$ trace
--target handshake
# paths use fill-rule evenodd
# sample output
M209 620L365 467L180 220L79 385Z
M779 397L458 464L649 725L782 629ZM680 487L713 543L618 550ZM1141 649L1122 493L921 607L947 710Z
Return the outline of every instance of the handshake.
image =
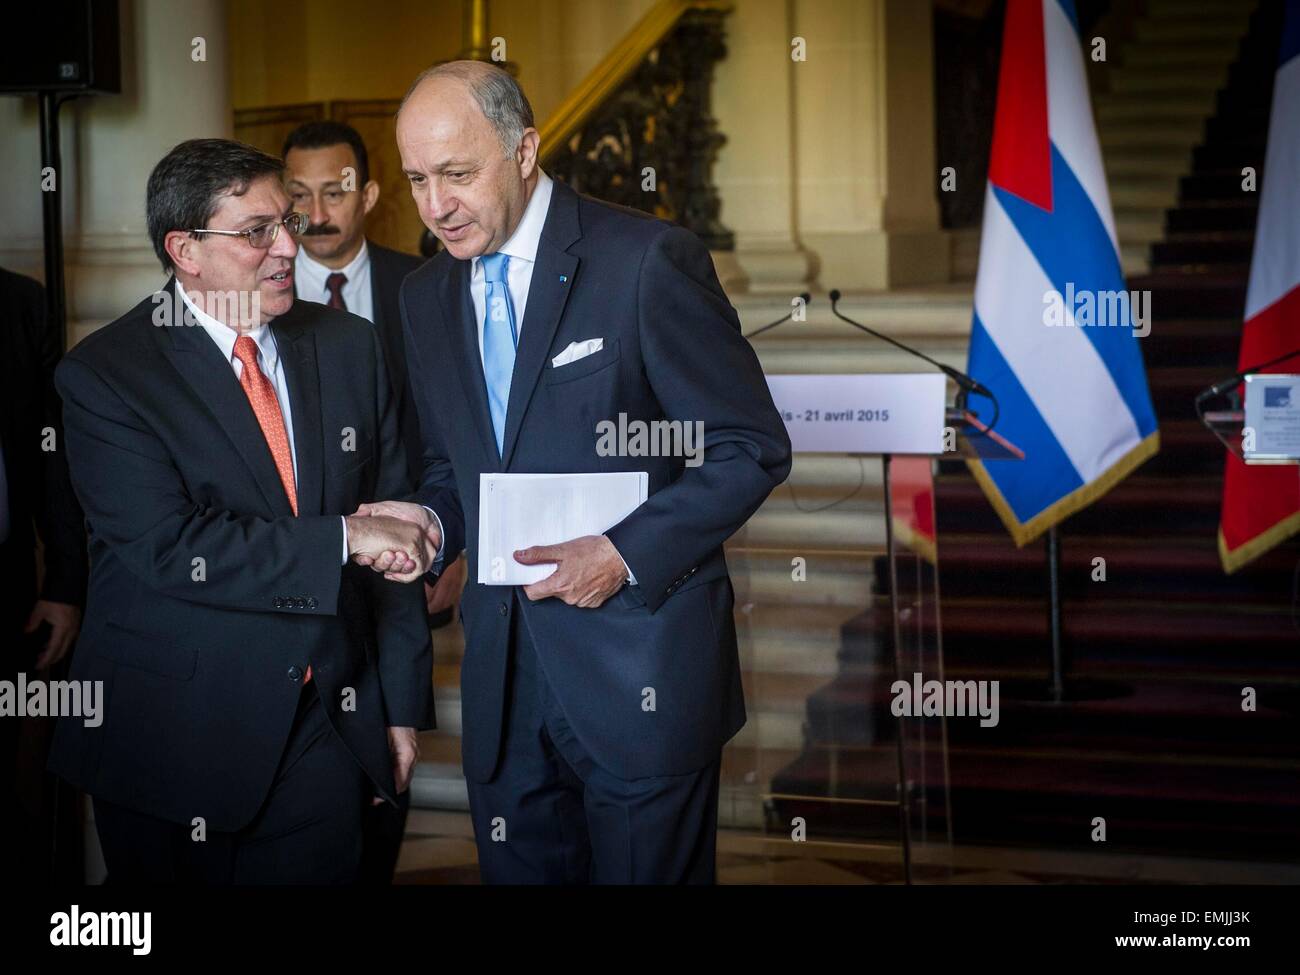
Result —
M422 505L404 502L383 501L361 505L355 514L346 517L348 555L352 561L382 573L386 579L406 583L421 578L432 566L442 542L439 523Z

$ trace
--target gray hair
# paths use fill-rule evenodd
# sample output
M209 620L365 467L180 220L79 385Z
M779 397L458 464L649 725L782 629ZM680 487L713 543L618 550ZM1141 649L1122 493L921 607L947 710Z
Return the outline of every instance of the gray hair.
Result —
M493 125L505 156L510 157L517 151L525 130L534 126L534 115L530 104L522 89L512 75L500 67L486 62L463 60L438 64L421 72L404 95L398 110L399 114L415 90L426 80L439 77L454 78L464 83L469 89L486 119Z

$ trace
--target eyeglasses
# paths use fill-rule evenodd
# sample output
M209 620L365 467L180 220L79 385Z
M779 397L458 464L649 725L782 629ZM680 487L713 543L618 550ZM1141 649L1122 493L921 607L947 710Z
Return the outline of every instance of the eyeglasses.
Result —
M260 249L266 249L272 246L282 224L295 237L301 235L307 228L310 218L308 213L295 212L281 221L273 221L245 230L236 231L231 230L198 229L190 230L190 234L212 234L230 236L243 236L251 246Z

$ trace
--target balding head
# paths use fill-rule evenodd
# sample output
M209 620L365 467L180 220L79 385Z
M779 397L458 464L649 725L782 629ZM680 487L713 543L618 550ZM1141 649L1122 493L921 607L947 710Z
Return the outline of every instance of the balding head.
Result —
M535 126L531 105L518 83L508 72L490 63L465 60L435 65L421 73L411 85L399 106L398 115L425 81L444 80L456 80L466 87L477 103L482 114L495 128L504 153L509 156L516 150L525 130Z
M538 136L529 104L513 78L500 68L483 62L461 61L438 65L420 74L403 99L397 118L397 139L403 167L423 221L457 259L465 259L496 252L510 238L519 222L537 182Z

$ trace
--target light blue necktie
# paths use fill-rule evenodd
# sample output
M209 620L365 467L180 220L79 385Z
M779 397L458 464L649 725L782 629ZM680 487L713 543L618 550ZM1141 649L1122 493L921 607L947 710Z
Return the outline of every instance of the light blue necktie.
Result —
M504 454L504 435L511 382L516 355L517 329L507 282L508 256L500 252L480 257L485 277L485 317L483 331L483 363L491 417L499 453Z

